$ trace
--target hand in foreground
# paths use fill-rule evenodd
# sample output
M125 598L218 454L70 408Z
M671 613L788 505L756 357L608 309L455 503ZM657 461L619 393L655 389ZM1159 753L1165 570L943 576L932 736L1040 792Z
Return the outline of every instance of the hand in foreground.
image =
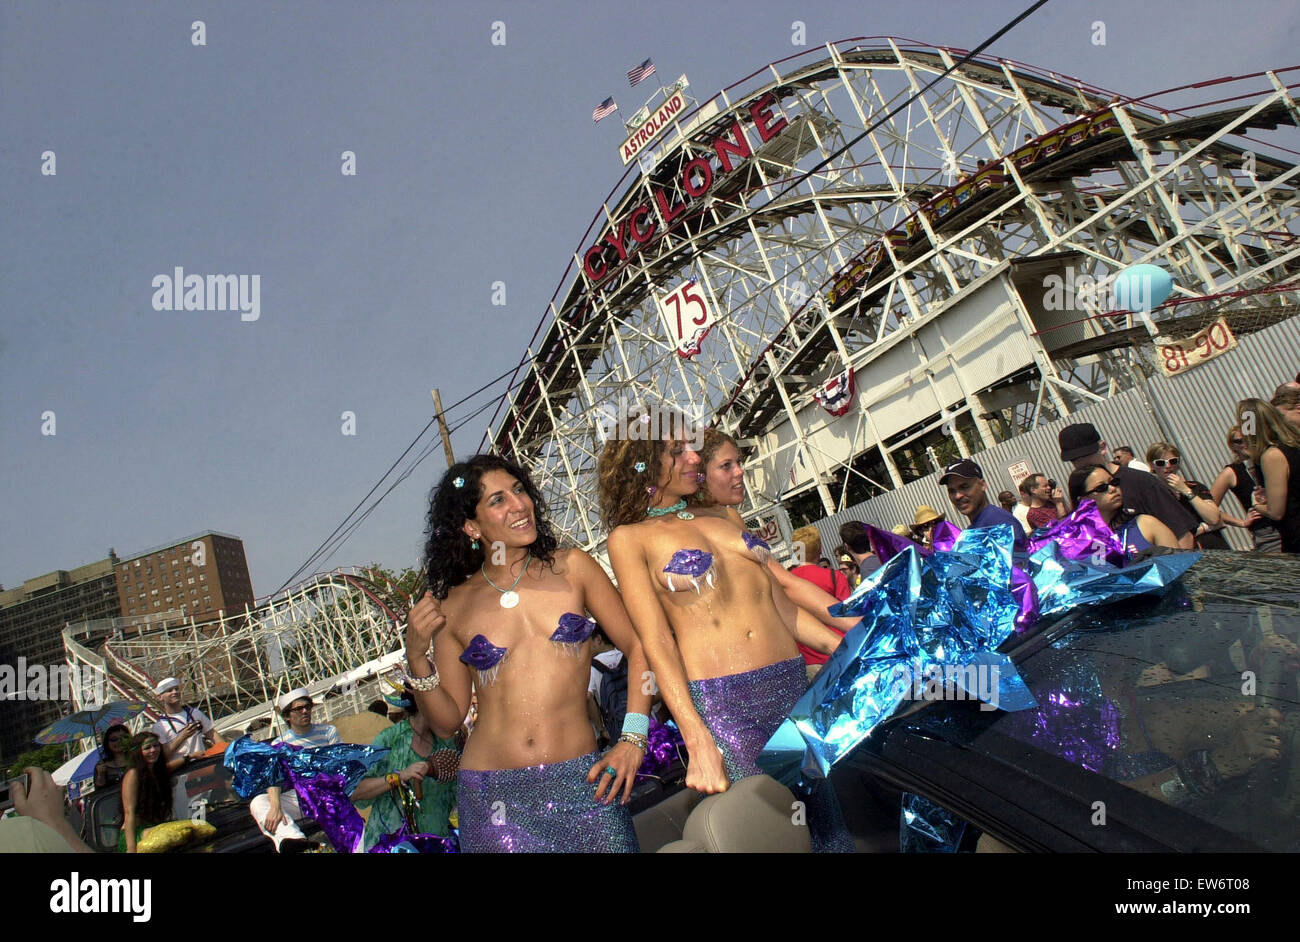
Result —
M426 591L424 595L409 611L405 641L408 659L426 654L431 648L434 636L446 623L446 617L442 612L439 604L431 592Z
M56 784L48 770L29 766L22 771L29 776L29 787L26 791L20 781L14 781L10 786L15 810L21 815L33 818L53 827L64 821L64 804L62 787Z
M711 736L699 742L687 744L689 758L686 785L704 794L720 793L726 791L730 784L722 757Z
M618 742L590 768L587 778L588 783L598 783L595 792L595 799L609 805L622 789L621 805L627 803L635 783L635 776L644 758L644 753L633 744L622 742ZM612 776L608 774L608 768L613 768L617 774Z

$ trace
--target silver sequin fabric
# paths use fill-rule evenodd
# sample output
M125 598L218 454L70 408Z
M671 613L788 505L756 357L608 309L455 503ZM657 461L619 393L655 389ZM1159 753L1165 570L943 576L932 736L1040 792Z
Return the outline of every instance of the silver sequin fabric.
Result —
M696 710L709 728L725 764L730 781L762 773L756 762L758 755L807 688L807 679L803 658L793 658L747 672L690 682L689 687ZM812 793L807 796L808 820L814 850L818 852L851 852L855 849L833 790L828 781L821 780L813 784Z
M587 755L562 762L518 769L486 771L462 770L458 773L458 820L461 853L637 853L639 848L629 811L616 800L607 806L593 798L596 785L586 782L587 772L600 756L596 751Z

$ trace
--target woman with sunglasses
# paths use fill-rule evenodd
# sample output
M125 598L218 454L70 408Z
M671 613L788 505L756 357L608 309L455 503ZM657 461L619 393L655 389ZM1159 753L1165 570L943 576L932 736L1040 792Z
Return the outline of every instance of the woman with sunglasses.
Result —
M1246 528L1253 539L1255 552L1280 552L1280 534L1268 519L1254 506L1263 492L1263 476L1258 466L1251 460L1245 437L1239 425L1234 425L1227 433L1227 445L1236 460L1221 471L1210 488L1213 499L1220 507L1227 493L1231 492L1246 512L1244 517L1236 518L1223 511L1223 520L1228 525Z
M1078 468L1070 474L1067 485L1072 504L1077 508L1082 500L1089 499L1094 502L1103 521L1119 538L1125 547L1131 547L1137 552L1148 551L1155 547L1179 549L1178 541L1170 529L1154 516L1146 514L1133 514L1123 508L1123 495L1118 483L1105 466Z
M1209 488L1194 480L1185 479L1181 474L1181 454L1175 446L1165 442L1156 442L1147 449L1146 459L1152 468L1152 473L1163 481L1185 506L1198 516L1201 521L1194 532L1196 549L1231 550L1230 546L1219 531L1223 525L1221 512Z
M113 724L104 733L100 749L101 758L95 766L94 775L95 789L99 790L120 784L131 764L128 748L130 740L129 728L121 724Z

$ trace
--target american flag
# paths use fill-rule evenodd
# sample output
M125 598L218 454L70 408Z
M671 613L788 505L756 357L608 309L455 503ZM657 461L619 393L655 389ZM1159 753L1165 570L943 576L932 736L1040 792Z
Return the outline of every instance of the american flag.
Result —
M628 72L628 78L631 85L634 86L655 72L655 67L651 59L647 58L638 66Z
M612 97L608 97L593 110L593 121L597 122L619 109L617 105Z

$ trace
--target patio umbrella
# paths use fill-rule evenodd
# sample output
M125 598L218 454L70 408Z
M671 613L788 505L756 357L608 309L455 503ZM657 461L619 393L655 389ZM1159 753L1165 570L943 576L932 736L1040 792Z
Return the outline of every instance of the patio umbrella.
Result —
M94 709L82 710L60 719L44 729L35 738L35 742L43 744L61 744L96 735L116 723L122 723L146 709L146 704L136 701L113 701Z
M67 786L69 797L75 799L81 797L81 792L93 778L95 768L102 755L98 747L93 747L89 751L76 755L53 773L53 778L56 784Z

